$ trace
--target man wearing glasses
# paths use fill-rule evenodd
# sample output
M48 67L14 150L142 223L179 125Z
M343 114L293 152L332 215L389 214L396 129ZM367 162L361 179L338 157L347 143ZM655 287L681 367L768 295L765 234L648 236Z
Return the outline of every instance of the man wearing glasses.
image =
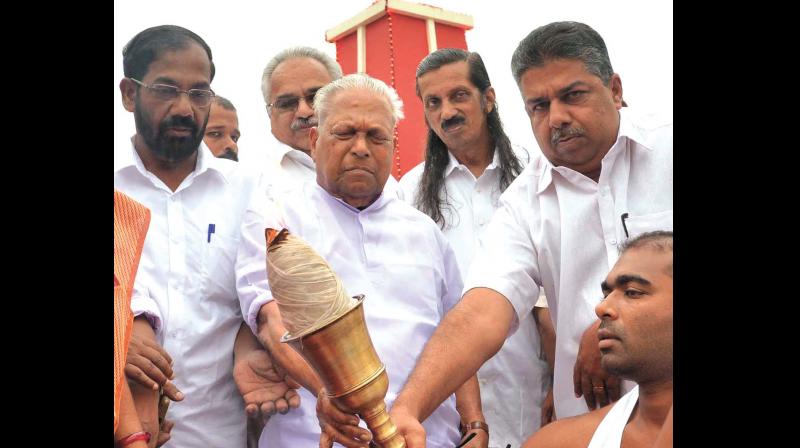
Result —
M326 53L312 47L291 47L280 52L269 61L264 70L262 77L262 92L270 121L271 131L277 142L277 149L269 152L271 160L265 179L268 197L275 198L298 184L316 181L316 165L310 154L309 128L317 126L317 119L313 107L313 103L316 92L325 85L342 77L342 70L338 63ZM391 176L386 185L396 196L397 181Z
M158 386L174 401L166 417L176 423L170 437L158 437L160 443L170 440L167 446L196 447L245 446L245 405L242 395L252 404L252 393L266 388L282 397L280 405L262 395L255 404L288 409L287 399L296 407L299 399L282 382L271 383L250 374L252 356L259 357L257 339L243 324L235 283L234 266L242 214L258 178L242 172L239 164L215 157L202 141L215 95L210 87L215 71L211 51L201 37L179 26L166 25L146 29L135 36L123 49L124 78L119 83L124 108L135 115L136 133L126 145L128 150L115 152L115 187L151 210L151 220L133 290L131 308L135 317L125 370L144 429L156 436L159 427L156 407ZM131 439L123 434L116 446L126 446ZM242 376L257 380L242 388ZM234 363L240 387L234 381Z

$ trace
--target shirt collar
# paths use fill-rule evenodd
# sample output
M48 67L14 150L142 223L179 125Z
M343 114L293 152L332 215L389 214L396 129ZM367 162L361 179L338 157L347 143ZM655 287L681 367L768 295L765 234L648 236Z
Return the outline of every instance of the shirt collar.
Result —
M448 156L449 160L444 172L444 177L448 176L458 167L462 165L455 157L452 152L448 150ZM485 169L485 171L494 169L498 167L500 163L499 155L499 151L495 148L492 161ZM468 169L465 165L463 169Z
M318 184L314 182L314 187L321 196L328 202L344 208L352 213L358 214L363 213L371 213L379 210L385 206L392 198L386 195L382 191L376 200L371 204L362 210L352 206L341 199L332 195Z
M282 161L288 158L298 163L311 169L312 170L316 169L314 161L308 154L302 151L295 149L290 146L278 141L279 146L280 150L279 152L280 160Z
M226 159L222 159L214 157L209 148L201 141L198 151L198 157L195 169L190 176L196 176L200 175L206 171L218 173L223 180L228 184L230 174L237 166L235 162ZM136 169L141 175L146 177L148 172L143 163L133 144L133 137L131 137L129 151L120 151L115 159L115 173L127 169Z
M617 152L621 151L626 139L634 141L638 145L630 145L634 147L640 146L648 150L652 149L644 144L645 139L641 129L633 121L628 107L624 107L619 110L620 118L620 123L617 137L614 144L609 151L603 158L602 163L616 156ZM542 165L539 178L537 193L541 194L549 185L553 180L552 172L560 169L554 166L542 155Z

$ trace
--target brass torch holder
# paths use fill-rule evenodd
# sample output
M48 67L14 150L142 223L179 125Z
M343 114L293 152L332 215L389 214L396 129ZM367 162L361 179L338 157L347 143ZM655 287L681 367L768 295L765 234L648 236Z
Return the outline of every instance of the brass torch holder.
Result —
M287 333L282 337L281 342L287 343L305 359L315 370L323 382L327 395L336 406L343 411L359 415L366 423L373 436L373 440L380 448L405 448L405 442L387 413L384 398L388 390L388 375L373 346L365 322L363 306L364 295L358 295L356 306L332 322L317 330L305 335L291 336Z

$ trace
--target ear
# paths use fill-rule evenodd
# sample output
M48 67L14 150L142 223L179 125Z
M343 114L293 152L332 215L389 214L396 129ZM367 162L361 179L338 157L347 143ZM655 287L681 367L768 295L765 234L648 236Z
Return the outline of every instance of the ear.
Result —
M486 108L485 113L490 113L494 110L496 99L496 94L494 88L490 85L485 92L486 102Z
M310 155L312 159L316 162L316 144L319 136L318 131L318 127L314 126L309 129L310 149Z
M620 76L616 73L614 73L610 81L610 86L613 100L615 105L618 110L622 107L622 100L623 92L621 80Z
M127 78L123 78L120 82L119 87L121 92L122 98L122 102L125 109L130 112L135 112L135 100L137 88L136 84Z

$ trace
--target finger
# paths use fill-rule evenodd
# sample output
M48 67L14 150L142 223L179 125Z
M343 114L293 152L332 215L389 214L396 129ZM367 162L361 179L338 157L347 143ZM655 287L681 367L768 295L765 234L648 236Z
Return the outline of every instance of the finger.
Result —
M574 391L576 398L581 397L582 393L582 378L581 371L578 361L576 361L573 371L573 381Z
M590 376L587 374L582 374L581 381L582 393L589 409L592 410L596 408L596 404L594 394L592 390L592 385Z
M129 364L136 366L153 381L162 386L168 379L160 368L153 364L147 357L139 355L130 359Z
M258 415L259 409L257 405L253 403L251 403L246 405L245 410L248 417L252 418L256 418Z
M264 416L271 416L275 414L276 413L276 409L275 404L273 401L266 401L262 403L260 407L261 411Z
M371 440L371 434L368 434L368 438L364 439L351 434L347 434L338 430L339 429L349 428L344 431L354 428L349 426L338 428L328 423L323 423L324 427L323 432L328 434L333 440L349 448L368 448L368 441Z
M169 366L173 365L173 360L166 350L164 350L157 342L147 339L142 340L144 346L151 349L156 351L160 356L164 358Z
M300 395L294 390L292 389L287 392L284 396L288 403L290 408L294 409L299 407L301 402Z
M326 399L318 400L318 409L326 415L324 416L338 426L350 426L355 427L359 424L360 420L356 415L346 413L337 408L333 403Z
M319 448L332 448L333 444L333 439L323 430L320 435Z
M159 387L158 384L148 377L142 370L135 366L131 364L126 364L125 369L125 374L128 379L133 380L147 388L154 390L158 390Z
M164 394L172 400L175 401L180 401L184 399L184 395L177 387L173 382L168 380L163 387Z
M171 439L171 434L167 433L160 432L158 438L157 437L156 447L159 447L163 445Z
M600 378L592 378L592 392L595 397L595 399L598 408L606 406L608 402L606 387L605 382Z
M161 427L160 431L168 433L170 433L175 423L174 421L165 419L162 424Z
M289 406L285 399L283 398L278 398L275 402L275 406L278 413L285 415L289 410Z
M619 377L615 376L609 376L606 380L607 391L609 400L612 401L616 401L620 398L621 394L621 382Z

